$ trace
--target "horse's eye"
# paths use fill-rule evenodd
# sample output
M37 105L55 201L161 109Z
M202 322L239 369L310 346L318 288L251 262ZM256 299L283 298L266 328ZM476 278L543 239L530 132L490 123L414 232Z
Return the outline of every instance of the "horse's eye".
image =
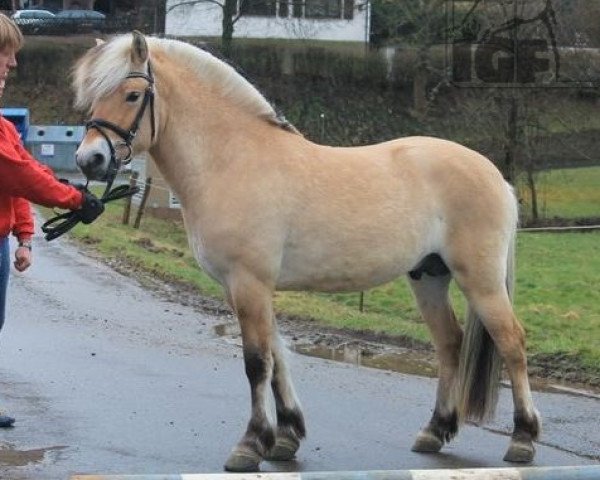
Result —
M137 101L140 97L140 92L132 92L128 93L126 98L126 102L133 103Z

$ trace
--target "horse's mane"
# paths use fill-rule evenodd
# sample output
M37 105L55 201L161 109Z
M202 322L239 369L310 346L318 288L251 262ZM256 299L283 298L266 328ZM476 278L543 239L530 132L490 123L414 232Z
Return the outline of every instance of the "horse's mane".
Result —
M219 87L225 96L247 111L263 119L284 129L298 133L294 126L277 113L271 104L261 95L257 89L232 67L204 50L177 40L146 37L151 59L153 51L161 50L170 58L184 65L195 73L203 81ZM84 110L91 110L94 99L103 97L114 91L131 70L130 52L132 41L132 34L125 34L117 37L107 43L103 43L91 49L76 63L73 73L73 85L75 92L75 107Z

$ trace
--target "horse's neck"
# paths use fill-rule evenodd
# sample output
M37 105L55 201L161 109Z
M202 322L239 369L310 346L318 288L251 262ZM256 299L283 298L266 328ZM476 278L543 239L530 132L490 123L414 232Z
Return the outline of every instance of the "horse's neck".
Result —
M160 101L161 107L159 118L160 125L156 144L150 151L164 177L184 204L189 192L204 191L203 185L210 184L212 177L227 167L228 162L235 161L231 149L223 145L243 144L243 139L256 129L272 128L265 120L253 116L229 104L222 97L201 92L169 88L169 97Z

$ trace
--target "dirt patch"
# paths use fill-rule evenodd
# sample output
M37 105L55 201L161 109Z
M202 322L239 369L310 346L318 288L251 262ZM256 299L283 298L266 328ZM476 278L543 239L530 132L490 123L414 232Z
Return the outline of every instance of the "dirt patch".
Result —
M131 241L135 244L148 251L152 253L160 253L168 251L166 248L157 246L154 243L151 239L146 237L144 237Z
M65 449L68 447L62 446L56 446L45 448L26 450L17 450L14 445L8 444L0 444L0 466L25 466L31 464L38 464L44 461L46 457L49 453L60 451Z

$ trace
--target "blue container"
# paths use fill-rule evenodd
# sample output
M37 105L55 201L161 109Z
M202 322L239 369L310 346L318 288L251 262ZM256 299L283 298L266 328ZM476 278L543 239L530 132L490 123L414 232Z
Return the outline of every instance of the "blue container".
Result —
M39 161L47 165L55 171L70 172L77 172L78 168L75 161L75 154L78 147L85 135L86 131L85 126L77 125L32 125L29 129L28 135L25 140L25 144L33 156Z
M21 137L21 139L24 143L28 135L30 118L28 108L1 108L0 111L3 117L12 122L15 126Z

